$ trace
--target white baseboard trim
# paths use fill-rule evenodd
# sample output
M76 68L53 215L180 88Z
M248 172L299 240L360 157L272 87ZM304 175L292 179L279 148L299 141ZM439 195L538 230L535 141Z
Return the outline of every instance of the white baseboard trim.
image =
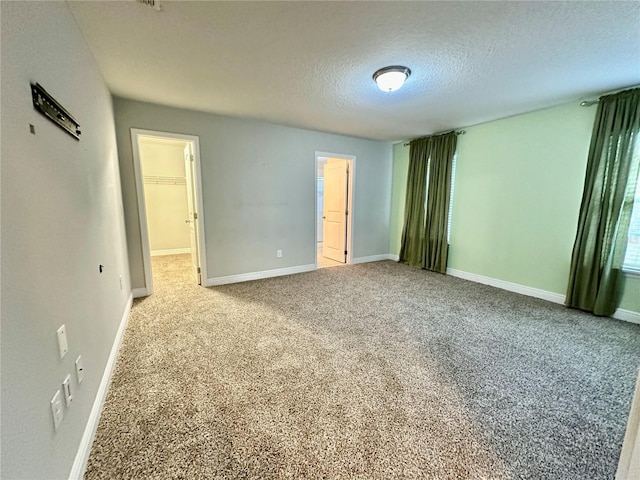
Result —
M628 310L618 308L611 317L613 318L631 323L640 324L640 313Z
M299 266L248 273L210 278L206 280L204 286L208 287L261 279L313 271L317 269L316 264L308 264Z
M362 257L352 258L351 264L355 264L373 262L385 260L393 260L398 257L390 254L378 254L380 255L375 255Z
M564 304L565 296L560 294L522 285L502 280L462 271L454 269L447 268L446 274L483 284L492 286L513 292L550 301L551 302L560 304Z
M506 290L564 305L565 301L565 295L539 289L518 284L476 274L448 268L446 274L478 283L492 286ZM633 323L640 324L640 313L618 308L611 317L620 320Z
M119 349L130 315L134 295L130 294L112 346L94 402L79 446L69 475L69 480L82 480L84 475L105 400L115 365Z
M148 292L146 288L133 288L132 291L133 298L139 298L143 297L148 296Z
M151 256L158 256L171 255L191 253L191 248L187 247L188 248L169 249L151 250L150 253Z

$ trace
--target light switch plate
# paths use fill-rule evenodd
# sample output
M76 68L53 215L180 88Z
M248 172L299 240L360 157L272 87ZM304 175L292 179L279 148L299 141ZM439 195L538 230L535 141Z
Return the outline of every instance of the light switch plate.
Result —
M73 398L71 387L71 379L70 375L67 375L62 384L65 399L66 407L70 407L72 402Z
M51 406L55 430L57 430L59 426L62 421L64 416L62 404L62 398L60 390L57 390L54 396L51 401Z
M63 358L66 354L68 350L68 347L66 333L66 328L63 324L57 331L58 344L59 348L60 358Z

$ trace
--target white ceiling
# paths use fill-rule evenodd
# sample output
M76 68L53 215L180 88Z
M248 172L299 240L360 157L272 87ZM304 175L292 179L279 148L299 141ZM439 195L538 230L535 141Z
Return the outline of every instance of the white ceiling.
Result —
M466 126L566 102L595 97L599 93L640 84L640 2L611 1L426 2L221 2L164 0L160 13L138 1L68 1L69 5L86 38L113 95L177 107L264 120L285 125L383 140L399 140ZM413 73L402 89L390 94L379 91L371 78L375 70L395 63L409 67Z

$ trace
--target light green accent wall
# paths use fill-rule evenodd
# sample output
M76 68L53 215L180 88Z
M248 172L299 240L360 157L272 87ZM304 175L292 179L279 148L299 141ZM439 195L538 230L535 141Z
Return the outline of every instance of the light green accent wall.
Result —
M634 276L628 276L625 281L623 296L620 303L619 308L640 313L640 277Z
M585 108L573 103L492 122L467 129L466 135L459 137L455 192L452 219L449 267L561 294L565 293L583 186L586 162L595 108Z
M449 268L565 295L571 255L576 231L591 133L595 114L595 107L587 108L571 103L495 121L468 128L466 134L458 137L458 147L449 257ZM397 253L401 237L409 148L399 144L394 146L393 181L390 252ZM620 308L640 312L640 279L627 278Z
M401 240L404 218L404 212L406 188L409 159L409 146L405 147L402 142L393 146L392 188L391 211L390 226L391 230L390 241L390 254L399 255Z

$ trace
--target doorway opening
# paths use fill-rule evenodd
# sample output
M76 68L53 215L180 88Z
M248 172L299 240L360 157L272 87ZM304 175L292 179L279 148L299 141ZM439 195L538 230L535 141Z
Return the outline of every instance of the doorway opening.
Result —
M353 189L355 173L356 156L322 152L316 152L316 268L322 268L351 264L352 254Z
M185 281L200 285L206 279L204 229L202 215L202 195L199 150L199 138L194 136L136 129L131 129L131 134L138 203L139 222L142 246L142 260L145 277L145 286L141 289L136 289L135 296L150 295L154 292L152 263L163 263L159 257L184 265Z

